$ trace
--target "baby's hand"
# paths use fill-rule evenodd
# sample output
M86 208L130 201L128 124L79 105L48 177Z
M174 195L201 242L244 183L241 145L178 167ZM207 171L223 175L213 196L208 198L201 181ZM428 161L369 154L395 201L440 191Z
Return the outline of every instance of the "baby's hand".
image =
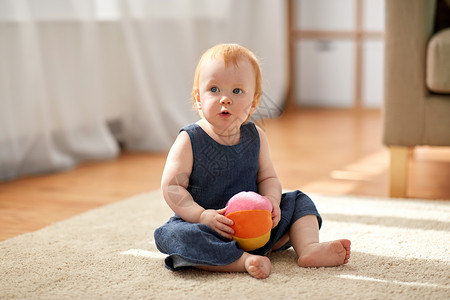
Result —
M281 218L281 211L279 205L274 205L272 202L272 220L273 224L272 227L273 228L277 226Z
M234 233L234 230L229 226L233 226L233 221L224 216L226 208L218 210L209 209L204 211L200 216L200 223L204 224L213 229L217 232L222 236L226 238L231 240Z

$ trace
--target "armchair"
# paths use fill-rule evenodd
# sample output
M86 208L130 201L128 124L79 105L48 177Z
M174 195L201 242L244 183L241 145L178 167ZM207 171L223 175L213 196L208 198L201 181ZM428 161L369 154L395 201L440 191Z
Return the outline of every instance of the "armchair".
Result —
M390 148L390 197L407 197L408 166L412 151L415 146L425 145L432 146L450 146L450 0L396 0L386 2L385 51L385 82L383 116L383 143Z

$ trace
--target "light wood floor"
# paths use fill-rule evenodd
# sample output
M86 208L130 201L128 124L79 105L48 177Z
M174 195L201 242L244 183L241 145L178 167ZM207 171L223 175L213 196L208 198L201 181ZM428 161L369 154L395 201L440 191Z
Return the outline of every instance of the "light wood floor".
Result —
M300 189L305 192L335 195L362 195L378 197L388 197L388 151L381 143L381 113L375 109L365 111L296 109L285 113L278 119L260 121L260 126L264 128L271 144L272 158L284 188L293 189ZM33 231L93 208L101 206L140 193L160 188L160 178L167 153L152 154L146 153L125 153L116 160L104 162L86 163L69 172L22 178L10 182L0 183L0 241L23 233ZM450 148L420 148L415 151L414 161L411 165L409 195L414 198L437 199L450 199Z

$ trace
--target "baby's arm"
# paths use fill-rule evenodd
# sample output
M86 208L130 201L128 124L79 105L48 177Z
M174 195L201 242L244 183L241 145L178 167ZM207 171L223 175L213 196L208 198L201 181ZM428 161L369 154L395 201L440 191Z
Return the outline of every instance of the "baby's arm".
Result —
M164 198L168 205L175 213L188 222L198 222L200 216L204 209L194 202L192 197L186 189L189 182L189 177L192 170L193 159L189 136L183 131L178 136L168 154L164 170L162 175L161 186Z
M167 158L161 181L161 187L165 201L174 212L183 219L188 222L195 223L202 223L215 230L224 237L231 239L234 232L230 226L234 223L224 216L225 209L219 210L206 210L195 202L191 195L187 190L189 182L189 177L192 171L193 159L192 149L190 139L187 133L182 131L177 138L170 150Z
M257 181L258 185L258 192L263 196L269 199L273 206L272 216L273 222L273 228L277 225L281 217L280 207L279 206L280 204L282 191L281 184L275 171L270 155L268 140L264 132L257 126L260 138L259 168Z

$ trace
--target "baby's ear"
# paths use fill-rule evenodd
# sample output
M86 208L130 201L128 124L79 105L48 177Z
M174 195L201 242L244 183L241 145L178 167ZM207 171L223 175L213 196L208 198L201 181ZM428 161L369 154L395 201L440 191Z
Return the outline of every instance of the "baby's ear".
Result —
M256 110L257 106L256 102L253 102L250 110L249 115L252 115Z
M251 114L253 114L255 112L260 101L260 97L259 95L255 95L254 99L253 99L251 108L250 113Z
M201 104L200 100L199 91L198 89L195 89L193 94L197 109L201 110L199 109L201 109Z

